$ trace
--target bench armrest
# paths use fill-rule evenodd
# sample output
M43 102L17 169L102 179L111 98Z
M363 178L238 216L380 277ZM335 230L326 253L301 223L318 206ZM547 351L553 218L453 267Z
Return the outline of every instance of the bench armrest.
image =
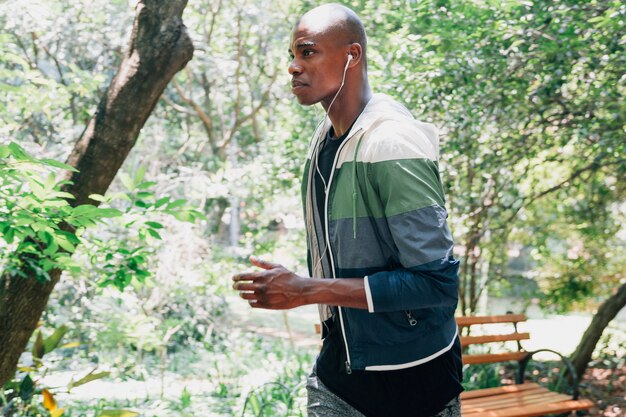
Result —
M516 382L518 384L524 384L526 368L529 362L536 353L543 352L549 352L558 355L567 368L572 388L572 400L578 400L579 394L578 390L579 384L579 380L572 362L565 356L558 352L551 349L540 349L534 351L528 352L526 356L521 360L519 362L519 367Z

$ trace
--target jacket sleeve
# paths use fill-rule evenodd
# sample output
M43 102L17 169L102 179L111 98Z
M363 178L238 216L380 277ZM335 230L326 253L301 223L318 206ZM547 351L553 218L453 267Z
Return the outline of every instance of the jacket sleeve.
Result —
M399 267L393 270L379 272L365 277L365 286L369 312L384 312L448 306L456 306L458 299L458 272L459 262L453 258L453 241L447 223L447 212L444 205L443 187L440 180L436 153L424 151L424 138L418 134L408 133L389 137L380 142L382 149L375 150L379 155L370 166L368 178L381 201L387 223L396 248Z

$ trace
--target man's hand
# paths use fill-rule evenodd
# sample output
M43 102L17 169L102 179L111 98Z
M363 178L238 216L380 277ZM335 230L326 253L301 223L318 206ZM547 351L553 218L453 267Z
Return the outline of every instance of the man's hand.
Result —
M289 309L306 304L303 295L304 290L308 280L288 270L281 265L267 262L251 256L249 261L254 265L263 269L262 271L248 272L235 275L231 278L234 280L233 288L238 291L241 297L247 300L250 305L255 308L276 309Z

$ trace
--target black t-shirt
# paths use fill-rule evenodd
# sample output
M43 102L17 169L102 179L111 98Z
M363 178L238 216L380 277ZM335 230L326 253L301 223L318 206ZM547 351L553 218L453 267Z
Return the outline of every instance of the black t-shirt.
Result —
M340 137L338 138L333 138L334 132L333 128L331 127L324 140L319 151L317 161L317 167L315 173L315 184L317 209L320 214L322 221L322 227L324 234L326 226L324 217L325 209L325 191L326 187L329 182L333 163L338 150L341 144L345 139L349 133L351 128Z
M451 349L433 360L417 366L393 371L363 371L353 370L351 374L346 373L346 355L340 323L334 307L335 315L324 323L328 331L316 364L317 375L325 386L332 392L361 412L367 417L427 417L437 414L451 400L463 390L461 385L462 377L461 345L458 337ZM327 135L318 155L317 167L315 175L317 208L322 215L325 211L325 186L329 180L336 153L349 132L334 140L332 127Z

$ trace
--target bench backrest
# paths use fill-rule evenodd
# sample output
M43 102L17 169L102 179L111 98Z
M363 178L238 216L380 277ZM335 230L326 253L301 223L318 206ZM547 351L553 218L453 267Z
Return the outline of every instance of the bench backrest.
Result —
M467 353L463 353L463 363L468 364L491 363L523 359L527 355L518 341L531 339L529 333L518 331L517 324L526 321L527 317L523 314L504 314L506 315L484 316L477 316L457 317L456 320L461 332L461 343L464 348L471 345L484 345L490 352L492 347L501 349L503 342L516 342L517 348L497 353L479 353L481 354ZM480 327L480 334L475 336L463 329L473 327L471 326Z

